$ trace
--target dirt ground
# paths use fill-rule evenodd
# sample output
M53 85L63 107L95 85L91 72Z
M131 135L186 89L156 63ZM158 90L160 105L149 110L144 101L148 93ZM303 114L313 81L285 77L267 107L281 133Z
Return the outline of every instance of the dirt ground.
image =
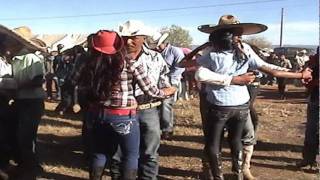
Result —
M258 140L252 161L252 173L261 180L307 180L320 179L320 177L315 170L307 169L301 170L295 169L295 162L301 159L301 154L304 135L306 116L306 96L304 88L297 88L293 86L289 86L288 95L286 100L280 100L276 90L276 86L263 86L257 100L255 105L260 117L260 122L257 136ZM38 149L41 162L46 171L42 179L75 180L88 179L88 170L83 155L81 136L81 117L78 115L70 115L60 116L53 111L57 103L53 102L46 102L46 111L40 126L38 138ZM178 101L175 107L175 116L176 120L175 135L172 141L162 141L159 152L160 156L160 166L159 179L172 179L176 180L195 179L201 179L202 166L201 161L203 144L201 122L198 106L198 100L194 99L189 101ZM223 154L224 158L223 163L224 170L226 178L231 177L229 146L224 142ZM107 169L104 179L109 179Z

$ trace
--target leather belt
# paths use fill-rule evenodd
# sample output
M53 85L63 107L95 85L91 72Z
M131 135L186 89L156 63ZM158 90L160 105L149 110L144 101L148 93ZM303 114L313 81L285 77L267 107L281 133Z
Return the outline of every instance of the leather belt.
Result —
M160 101L156 101L158 102L154 102L145 104L138 105L138 108L136 109L141 110L148 109L159 106L163 103Z

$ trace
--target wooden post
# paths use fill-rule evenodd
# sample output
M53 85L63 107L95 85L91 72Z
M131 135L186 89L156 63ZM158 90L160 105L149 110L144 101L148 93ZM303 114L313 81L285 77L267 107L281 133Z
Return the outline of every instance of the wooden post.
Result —
M281 27L280 32L280 47L282 47L282 43L283 29L283 20L284 8L282 8L281 11L281 25L280 29Z

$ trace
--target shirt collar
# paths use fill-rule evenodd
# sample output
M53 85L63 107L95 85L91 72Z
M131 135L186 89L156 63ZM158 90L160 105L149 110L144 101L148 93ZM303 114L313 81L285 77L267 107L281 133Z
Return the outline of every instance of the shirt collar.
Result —
M143 53L147 54L148 56L150 54L149 49L146 45L143 45L142 48Z

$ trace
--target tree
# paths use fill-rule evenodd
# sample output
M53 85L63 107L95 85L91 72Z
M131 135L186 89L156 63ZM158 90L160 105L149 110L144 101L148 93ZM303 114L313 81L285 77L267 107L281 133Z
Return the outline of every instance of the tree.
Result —
M190 35L188 30L186 30L179 26L175 25L171 25L171 27L165 27L161 28L160 32L163 33L167 32L169 35L167 39L167 41L171 44L175 46L182 47L186 47L190 48L191 46L192 41L192 37Z
M268 41L265 37L252 36L243 40L245 41L243 42L247 42L246 43L254 45L261 49L267 48L271 48L272 47L272 43Z

